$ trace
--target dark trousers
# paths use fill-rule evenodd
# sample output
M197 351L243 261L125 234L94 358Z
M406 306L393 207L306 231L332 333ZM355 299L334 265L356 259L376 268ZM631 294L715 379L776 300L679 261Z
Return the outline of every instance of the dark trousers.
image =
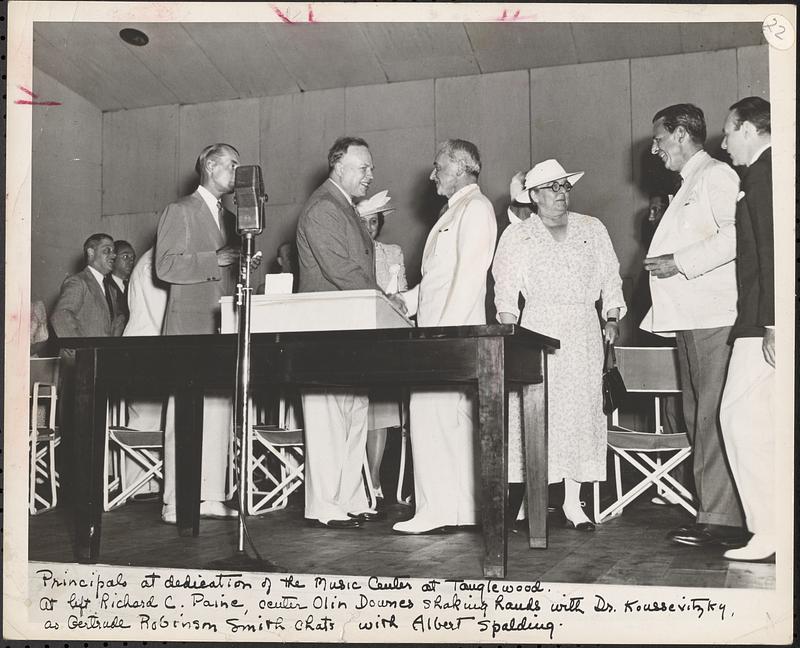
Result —
M727 342L731 327L678 331L676 340L683 401L683 408L688 437L692 445L694 481L699 502L697 523L733 526L743 526L744 520L734 483L725 452L719 421L720 406L731 350Z

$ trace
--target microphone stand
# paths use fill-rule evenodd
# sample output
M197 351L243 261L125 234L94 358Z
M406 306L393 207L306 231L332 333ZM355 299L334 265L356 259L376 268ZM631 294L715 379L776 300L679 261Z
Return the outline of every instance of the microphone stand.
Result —
M254 233L245 231L242 235L242 246L240 262L240 280L237 284L236 293L236 304L239 308L238 325L237 369L235 397L234 430L239 444L236 460L238 475L237 491L238 515L238 541L236 553L231 557L215 561L209 564L209 568L257 571L281 572L285 570L268 560L261 558L250 537L245 522L247 483L249 476L248 436L250 429L250 410L249 406L250 384L250 371L251 299L252 295L251 280L251 266L254 250ZM252 558L244 551L245 536L256 556Z

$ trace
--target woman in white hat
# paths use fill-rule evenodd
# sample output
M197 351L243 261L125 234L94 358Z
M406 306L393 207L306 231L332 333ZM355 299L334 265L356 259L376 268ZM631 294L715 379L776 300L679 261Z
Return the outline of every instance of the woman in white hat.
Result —
M530 203L535 212L526 220L509 226L501 237L494 261L495 303L500 323L514 323L560 340L561 346L548 360L548 481L552 484L563 480L565 493L563 507L567 526L582 531L594 531L594 525L582 510L580 499L580 483L605 480L607 421L602 409L603 338L613 344L618 334L618 321L626 311L619 272L619 264L606 228L598 219L569 211L569 192L584 174L580 172L568 173L556 160L550 159L536 165L527 173L522 189L514 199L520 203ZM509 399L509 482L524 481L519 400L517 396ZM603 327L599 325L595 303L602 298ZM521 293L526 304L520 320L518 300Z
M375 248L376 279L380 288L388 294L394 294L408 289L405 272L403 252L399 245L382 243L376 240L384 224L384 216L396 210L387 191L384 190L357 204L356 208L374 242ZM382 500L383 496L380 481L380 467L385 448L387 429L400 426L399 395L389 390L377 390L373 389L370 394L370 403L368 415L367 455L373 484L377 497Z

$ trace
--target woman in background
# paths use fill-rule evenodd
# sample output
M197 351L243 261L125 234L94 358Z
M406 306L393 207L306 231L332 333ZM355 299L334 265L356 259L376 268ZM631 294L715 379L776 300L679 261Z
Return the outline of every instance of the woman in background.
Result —
M376 240L383 226L385 217L395 209L386 189L357 204L356 208L374 242L375 248L376 279L379 286L386 294L393 294L407 290L403 253L400 245L386 244ZM371 479L377 498L382 501L383 495L380 480L380 467L385 448L387 429L400 426L400 397L396 390L383 388L371 388L370 393L370 401L368 417L367 453Z
M602 409L603 338L613 344L618 334L618 321L625 311L618 261L606 228L598 219L569 211L569 192L584 172L568 173L553 159L538 163L526 176L523 190L515 197L516 202L530 203L536 211L526 220L509 226L501 237L493 265L497 318L502 323L518 323L520 293L526 301L519 322L521 326L560 340L560 347L548 359L548 483L564 482L564 511L567 526L582 531L594 531L594 525L582 510L580 499L580 483L606 480L607 421ZM522 449L519 395L512 392L509 399L509 482L523 481L524 455ZM603 325L601 330L595 303L602 298Z

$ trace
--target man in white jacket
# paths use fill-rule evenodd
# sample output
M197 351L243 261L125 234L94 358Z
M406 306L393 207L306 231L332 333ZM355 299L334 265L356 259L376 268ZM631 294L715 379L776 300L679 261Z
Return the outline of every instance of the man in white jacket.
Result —
M699 512L695 522L670 531L668 538L675 543L692 546L720 545L730 547L744 545L742 513L723 445L719 422L720 405L730 353L728 338L736 317L736 201L739 184L736 174L728 165L714 159L702 149L707 135L703 111L691 104L678 104L663 109L654 115L652 153L659 156L667 169L680 173L682 183L663 215L651 242L643 267L649 272L652 306L640 327L664 337L676 337L684 416L693 453L693 470Z
M485 324L485 299L487 271L491 265L496 237L496 221L492 204L480 191L477 180L481 167L479 152L473 143L455 139L444 142L438 150L430 178L435 182L438 194L448 198L448 204L428 236L422 258L422 279L418 285L402 295L410 315L416 313L418 326L423 327ZM446 526L471 525L477 522L472 399L466 392L447 389L431 389L412 393L410 403L410 422L413 450L416 511L412 519L394 525L394 531L405 534L418 534L442 531Z

